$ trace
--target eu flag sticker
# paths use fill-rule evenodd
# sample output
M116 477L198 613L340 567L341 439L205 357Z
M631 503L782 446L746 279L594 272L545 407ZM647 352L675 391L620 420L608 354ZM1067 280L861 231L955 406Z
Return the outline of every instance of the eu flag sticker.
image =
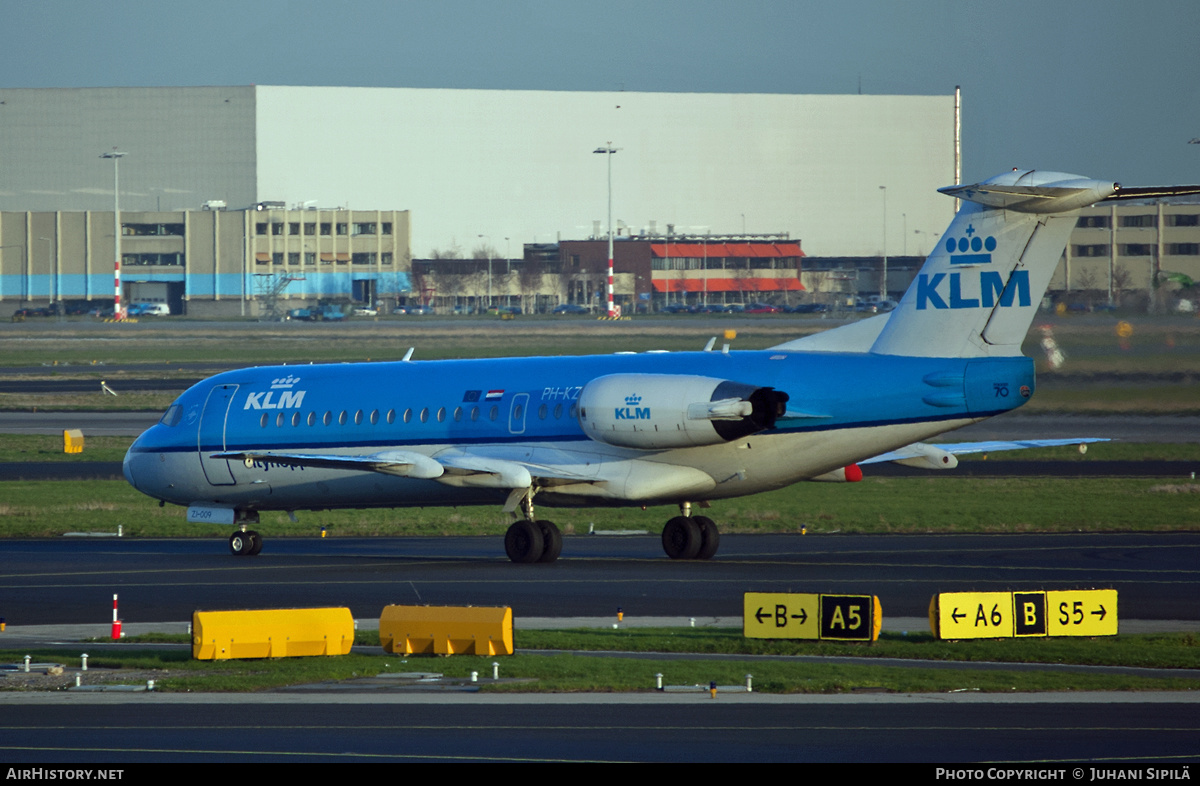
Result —
M480 400L481 392L480 390L469 390L464 393L463 402L477 402Z

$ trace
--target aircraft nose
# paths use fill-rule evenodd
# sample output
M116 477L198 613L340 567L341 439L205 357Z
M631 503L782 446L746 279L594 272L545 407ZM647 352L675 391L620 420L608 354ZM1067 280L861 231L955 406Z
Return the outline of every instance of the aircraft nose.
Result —
M136 489L140 490L134 478L133 469L133 464L135 460L134 454L131 448L125 455L122 466L124 476L129 484Z

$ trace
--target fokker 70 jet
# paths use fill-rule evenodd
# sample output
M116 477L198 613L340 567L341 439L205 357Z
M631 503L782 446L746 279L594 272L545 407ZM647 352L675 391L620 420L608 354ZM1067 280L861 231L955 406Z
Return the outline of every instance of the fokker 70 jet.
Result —
M259 367L224 372L190 387L131 447L124 461L125 476L140 492L188 509L188 519L235 526L229 545L234 554L258 554L263 540L251 527L263 511L496 504L517 518L505 534L505 552L515 562L554 562L563 545L557 526L535 515L538 506L678 506L661 533L666 554L678 559L711 558L720 544L717 524L693 510L715 500L764 492L806 480L860 479L859 463L879 458L942 467L954 465L953 450L923 444L922 440L1018 408L1035 393L1034 364L1020 348L1081 208L1106 199L1143 198L1186 189L1123 189L1117 184L1050 172L1015 170L980 183L941 189L963 205L899 304L892 312L759 351L713 351Z

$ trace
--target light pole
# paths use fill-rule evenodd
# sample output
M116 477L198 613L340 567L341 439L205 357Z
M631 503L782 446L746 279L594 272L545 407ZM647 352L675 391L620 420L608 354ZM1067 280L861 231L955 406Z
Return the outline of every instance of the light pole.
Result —
M485 311L490 309L492 302L492 249L490 241L490 236L481 234L480 233L479 238L487 240L488 267L487 286L487 304Z
M100 158L112 159L114 164L114 319L119 321L124 319L125 313L121 300L121 261L119 187L119 159L127 154L117 151L115 147L112 152L101 154Z
M611 165L612 155L619 151L613 147L611 141L604 146L593 150L594 154L606 154L607 166L608 204L608 257L607 280L607 316L612 317L616 316L614 305L613 282L614 277L613 262L613 234L612 211L612 186Z
M882 267L880 285L880 300L887 300L887 289L888 261L886 244L887 240L887 217L886 186L878 186L883 193L883 250Z

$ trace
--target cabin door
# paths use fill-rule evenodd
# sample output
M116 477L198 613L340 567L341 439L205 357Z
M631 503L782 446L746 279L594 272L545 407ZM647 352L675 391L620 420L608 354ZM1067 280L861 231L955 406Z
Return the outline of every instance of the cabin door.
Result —
M211 390L205 404L199 423L197 441L199 459L205 476L213 486L232 485L236 483L227 460L210 458L211 454L224 451L226 447L225 436L229 412L239 385L218 385Z

